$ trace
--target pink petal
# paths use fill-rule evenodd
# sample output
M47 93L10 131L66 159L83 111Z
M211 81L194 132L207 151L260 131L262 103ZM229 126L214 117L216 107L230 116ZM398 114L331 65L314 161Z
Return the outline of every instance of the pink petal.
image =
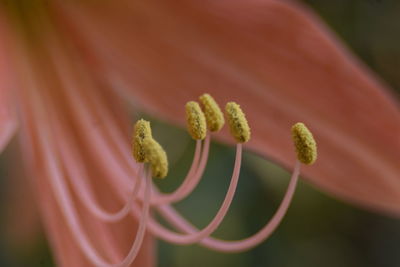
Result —
M110 79L118 90L131 95L133 100L148 112L177 123L184 124L184 104L205 92L211 93L222 104L230 100L239 102L247 114L254 137L246 146L291 168L295 159L290 134L290 126L297 121L304 121L313 132L319 145L319 159L315 165L303 168L306 178L321 189L340 198L362 206L389 213L400 214L400 116L398 106L391 97L388 89L338 41L311 11L293 2L266 0L236 0L232 1L126 1L117 5L110 3L94 4L86 2L62 3L62 8L55 8L62 30L73 38L94 70ZM232 142L225 130L218 138Z
M92 80L78 60L74 56L73 50L63 44L56 34L47 28L42 27L43 35L41 41L27 45L17 40L17 48L14 52L17 61L21 84L18 97L22 122L21 146L30 175L34 176L33 182L49 239L56 256L56 262L61 266L91 266L79 248L71 232L61 205L56 201L57 195L52 186L51 182L54 177L48 170L49 161L39 140L45 136L51 136L45 142L54 142L54 148L58 149L58 144L69 138L81 154L82 162L89 172L89 177L78 177L88 180L100 204L108 210L116 210L124 204L124 194L114 189L118 187L118 170L114 170L115 176L106 175L99 170L110 167L98 161L100 157L106 155L111 158L120 156L112 146L97 153L92 153L107 137L105 132L108 126L122 130L130 126L124 106L111 90L105 91L100 83ZM76 213L84 230L100 256L109 262L117 262L124 257L135 237L137 222L133 216L129 216L122 221L112 224L103 222L88 212L72 192ZM148 234L134 265L150 267L155 265L153 238ZM51 157L62 163L59 172L68 178L66 170L75 167L66 164L65 159L55 152ZM99 114L101 110L115 119L112 124L106 125ZM79 109L88 112L91 116L84 118L78 116ZM72 108L77 100L82 101L78 107ZM71 95L78 98L71 100ZM122 129L121 124L127 127Z

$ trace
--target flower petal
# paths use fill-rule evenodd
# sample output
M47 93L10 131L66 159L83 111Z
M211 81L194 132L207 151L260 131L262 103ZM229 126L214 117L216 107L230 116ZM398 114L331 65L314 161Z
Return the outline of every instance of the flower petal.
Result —
M70 34L99 75L106 75L118 90L122 90L144 109L166 119L178 123L184 123L183 105L205 92L210 93L222 104L230 100L239 102L246 113L254 136L247 146L279 162L290 168L295 160L290 134L290 126L299 120L306 123L313 132L319 147L319 159L315 165L303 168L307 179L322 189L343 199L363 206L389 213L400 214L400 118L398 106L393 100L384 85L342 45L336 39L310 10L292 2L267 0L236 0L232 1L125 1L117 6L106 1L101 4L84 1L71 5L63 1L63 6L54 8L65 33ZM225 131L217 137L227 141L232 141Z
M117 223L102 222L87 211L82 203L68 186L70 173L66 170L76 168L70 162L78 162L77 158L67 158L59 151L61 143L67 142L80 152L81 163L86 167L88 175L78 174L78 179L86 179L101 205L110 210L116 210L121 207L126 199L126 192L118 191L118 170L111 170L115 176L102 173L99 168L111 168L106 164L101 164L98 159L105 156L111 158L119 156L112 146L93 153L103 143L106 136L104 132L107 127L114 127L121 130L121 125L129 126L129 122L119 98L107 91L103 90L101 85L94 82L87 74L78 60L71 62L74 55L47 26L40 29L43 34L42 39L31 46L18 42L20 46L25 45L25 49L17 47L17 56L25 56L24 60L19 60L18 70L20 71L21 89L18 95L21 106L21 117L23 121L22 142L25 158L29 169L35 177L34 184L50 242L55 252L57 263L61 266L92 266L78 246L77 238L85 234L101 258L109 262L118 262L124 257L133 241L138 223L134 217L130 216ZM141 266L154 266L155 260L153 253L154 242L150 235L146 235L139 254L134 263ZM112 125L105 125L102 117L99 116L99 108L116 118ZM56 189L62 187L69 194L68 201ZM89 114L84 117L79 116L81 109ZM83 231L75 231L77 222ZM69 202L74 204L67 208Z

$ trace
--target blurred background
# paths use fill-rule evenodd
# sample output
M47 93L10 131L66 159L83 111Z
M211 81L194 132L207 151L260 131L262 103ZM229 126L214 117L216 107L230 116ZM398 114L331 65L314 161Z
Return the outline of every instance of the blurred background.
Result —
M353 207L319 191L308 183L300 182L292 204L284 221L271 238L256 248L244 253L234 254L224 254L211 251L196 245L188 246L176 246L159 241L158 253L160 266L188 267L207 266L249 266L253 267L264 266L300 267L304 266L345 267L391 267L400 266L400 220L373 213ZM395 0L307 0L303 3L313 8L350 48L356 54L385 81L393 88L393 94L398 97L400 90L400 2ZM244 156L238 192L228 215L214 236L227 239L239 239L253 234L265 224L277 209L288 184L290 173L274 163L246 151ZM24 182L8 179L10 170L6 168L9 162L18 160L20 156L14 155L16 144L11 144L0 157L0 266L54 266L48 246L42 232L29 232L31 225L20 226L20 235L15 235L13 214L18 216L18 211L9 209L10 193L8 189L12 183ZM175 207L198 227L204 227L214 215L224 197L232 171L235 153L235 149L218 143L213 143L208 166L203 180L194 193ZM171 161L171 176L180 179L160 181L159 186L165 192L172 191L180 182L190 165L194 149L194 143L184 131L142 114L153 122L155 136L166 149ZM11 192L16 194L29 196L27 192ZM25 235L32 235L27 243Z

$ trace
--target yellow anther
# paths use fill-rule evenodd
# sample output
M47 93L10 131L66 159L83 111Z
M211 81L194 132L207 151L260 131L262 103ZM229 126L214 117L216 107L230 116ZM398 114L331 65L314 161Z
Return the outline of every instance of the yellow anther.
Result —
M152 138L151 128L150 126L150 122L146 121L147 120L140 119L135 123L134 130L132 138L132 150L133 156L137 162L144 162L145 160L145 154L143 148L143 141L147 138Z
M229 102L226 104L225 111L226 116L230 127L230 131L233 136L236 140L237 142L242 143L249 141L250 137L250 129L247 121L245 115L241 109L239 105L234 102Z
M185 109L186 107L186 112L187 124L188 130L193 139L197 140L201 140L205 138L206 134L206 123L205 116L200 107L198 103L194 101L191 101L186 104Z
M208 94L203 94L203 95L199 97L199 99L204 108L204 112L207 124L207 128L211 131L213 132L218 131L222 128L225 122L223 114L219 106L216 102L213 97Z
M293 125L291 130L293 139L297 154L298 160L303 163L309 165L313 164L317 158L317 146L312 134L309 130L304 124L299 122Z
M155 177L159 178L163 178L167 175L168 171L168 161L166 153L159 143L152 138L145 138L143 141L142 145L145 155L145 162L149 163L151 168L152 174Z

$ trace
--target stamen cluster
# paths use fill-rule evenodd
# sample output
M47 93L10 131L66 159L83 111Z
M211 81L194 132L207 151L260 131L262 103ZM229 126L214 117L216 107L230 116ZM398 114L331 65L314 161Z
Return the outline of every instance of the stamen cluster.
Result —
M169 194L158 193L152 196L150 203L178 230L186 234L177 233L157 224L150 230L159 237L167 241L178 244L188 244L198 242L203 245L216 250L229 252L246 250L258 244L267 238L278 226L288 208L296 187L300 170L300 163L311 164L316 160L316 144L311 133L303 123L296 123L292 128L293 139L297 153L298 159L295 165L293 174L287 191L281 205L273 218L257 233L245 239L237 241L223 241L209 237L218 227L227 213L234 196L238 181L240 172L242 149L242 144L250 140L251 133L246 117L240 106L234 102L228 102L225 107L225 116L229 126L231 134L237 143L236 148L236 157L230 184L223 203L212 221L202 231L193 227L180 215L166 206L183 199L191 193L199 182L204 171L208 155L210 140L210 132L219 131L224 126L225 120L223 113L214 99L208 93L199 97L201 104L190 100L186 105L186 118L188 132L196 142L196 149L192 165L182 185L173 192ZM153 155L144 155L148 160L143 162L149 162L154 176L159 175L160 170L165 167L160 161L150 160L154 154L159 154L146 147L149 143L138 140L132 143L143 145L143 151L147 151ZM143 138L140 133L135 132L134 137ZM135 127L135 131L139 131L144 127ZM161 150L160 146L153 150Z
M293 126L292 133L298 159L295 163L293 173L286 193L276 213L266 225L256 233L247 238L235 241L222 240L211 237L212 233L218 228L228 211L234 197L240 174L242 151L242 145L250 140L250 129L244 113L239 105L233 102L227 103L225 107L225 117L233 137L236 142L236 155L231 178L225 197L217 213L207 226L202 229L197 229L180 214L172 208L172 204L185 198L195 189L202 177L207 164L211 137L210 132L216 132L223 128L225 121L223 114L215 100L208 93L199 97L201 107L196 101L191 101L186 104L186 115L188 132L196 142L196 148L191 166L183 182L174 192L166 194L159 192L152 182L151 177L164 178L168 173L168 165L167 154L159 143L153 138L149 122L142 119L135 123L132 141L132 153L137 165L129 161L132 172L125 174L127 191L125 205L115 212L110 212L103 208L96 200L90 186L78 179L71 179L71 184L79 200L91 214L103 222L112 223L120 221L130 213L140 222L130 250L126 257L117 263L109 263L100 255L80 224L66 181L57 173L53 173L54 181L53 185L56 198L60 205L68 222L68 226L83 253L94 266L109 267L121 267L130 266L137 256L146 232L166 241L180 245L197 243L208 248L223 252L240 252L251 248L259 244L268 238L278 226L285 214L293 197L299 176L301 163L308 164L314 163L317 157L316 144L311 133L304 124L298 123ZM171 230L158 222L149 210L157 211L161 217L176 230ZM52 171L59 169L54 159L48 156L49 162L55 162ZM73 153L67 145L62 153ZM43 140L42 144L45 149L47 143Z
M138 163L149 163L152 171L153 175L158 178L163 178L167 175L168 171L168 163L167 156L164 150L161 146L152 136L150 122L141 119L136 122L134 129L134 132L132 140L132 146L133 156Z

